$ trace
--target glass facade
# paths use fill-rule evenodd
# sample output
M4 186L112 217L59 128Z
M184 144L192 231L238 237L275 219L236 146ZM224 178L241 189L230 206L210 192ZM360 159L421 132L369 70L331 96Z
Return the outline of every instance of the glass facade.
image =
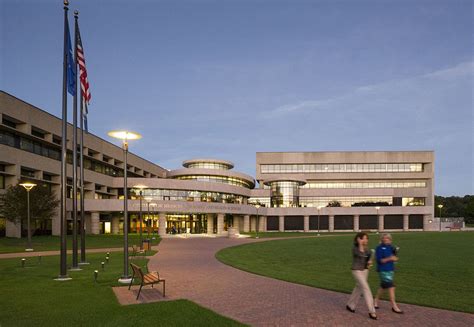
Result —
M271 202L269 197L252 197L248 199L248 204L254 204L258 203L263 207L270 207L270 202Z
M342 197L300 197L299 202L300 206L305 207L359 207L392 206L425 206L425 198L417 197L419 198L396 198L384 196L374 196Z
M247 188L252 188L252 184L244 180L237 178L233 177L221 176L197 175L183 175L185 176L180 176L174 177L175 179L184 180L193 180L203 182L213 182L222 183L226 184L239 186Z
M197 162L195 163L191 163L186 165L186 168L198 168L207 169L224 170L228 170L232 167L229 167L229 165L221 163L205 162Z
M200 191L194 190L181 190L159 189L143 189L143 197L150 197L155 200L176 201L183 201L206 202L229 203L244 204L244 197L239 195L215 192ZM132 199L138 199L139 193L139 189L133 189L130 195ZM122 196L123 199L123 193Z
M362 164L356 163L358 164L264 164L260 165L260 169L261 173L337 173L342 173L347 172L354 173L377 172L423 172L423 163L378 163Z
M366 182L368 181L360 182L328 182L312 181L308 181L306 185L302 186L302 188L319 189L349 189L372 188L426 188L426 181L412 181L408 182L390 181L374 181Z
M299 188L300 182L294 181L276 181L270 183L271 197L271 207L298 207L299 205L298 196L299 198Z

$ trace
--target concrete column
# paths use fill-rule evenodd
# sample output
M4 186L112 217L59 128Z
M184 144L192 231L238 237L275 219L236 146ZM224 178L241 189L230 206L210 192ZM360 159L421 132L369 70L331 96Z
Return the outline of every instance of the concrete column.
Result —
M428 214L423 216L423 230L430 230L429 225L430 225L429 220L433 218L430 217L432 216ZM437 222L437 225L436 230L439 230L439 220L437 220L433 219L433 221ZM432 230L434 230L433 228Z
M240 216L234 215L233 218L233 226L239 233L240 229Z
M162 237L166 235L166 213L162 212L159 212L159 218L158 233L160 237Z
M14 222L7 220L6 221L6 237L17 238L21 238L21 223L20 221Z
M409 216L408 214L404 214L403 217L403 229L404 231L408 231L409 229Z
M305 215L304 218L304 232L309 232L309 216Z
M279 230L280 232L284 232L284 216L279 216Z
M248 215L244 215L243 230L243 232L249 232L250 230L250 216Z
M60 236L60 208L58 205L58 209L57 207L55 214L52 219L52 235L55 236ZM59 193L58 191L57 195Z
M256 230L256 216L251 216L250 219L250 230L251 232L255 232Z
M217 216L217 234L222 234L224 231L224 216L226 216L222 213L219 213Z
M207 234L213 234L214 228L214 215L212 214L207 214Z
M91 214L86 212L85 213L84 218L86 234L91 234Z
M259 215L258 220L258 231L261 232L265 231L265 218L267 218L261 215Z
M378 218L378 231L380 232L384 230L384 215L379 215Z
M354 232L358 232L359 230L359 215L355 215L353 216L354 218Z
M260 227L259 231L264 232L268 231L267 230L267 217L265 216L260 216Z
M329 232L334 232L334 215L329 215L328 219L329 227Z
M100 216L99 212L91 212L90 221L91 234L96 235L100 234Z
M119 234L119 217L115 216L114 215L111 219L111 233L114 234Z

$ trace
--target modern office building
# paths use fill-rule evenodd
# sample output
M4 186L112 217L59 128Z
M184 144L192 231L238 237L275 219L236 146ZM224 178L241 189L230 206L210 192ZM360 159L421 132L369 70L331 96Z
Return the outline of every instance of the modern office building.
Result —
M139 189L133 186L147 186L142 192L143 229L167 236L172 230L178 233L198 233L225 236L231 226L231 232L266 231L296 231L419 230L430 229L434 210L434 153L430 151L381 152L260 152L256 154L256 178L233 170L233 163L225 160L201 158L184 161L181 169L169 170L133 154L129 154L128 169L130 231L135 232L139 227L138 214L140 210ZM60 119L9 94L0 91L0 195L10 186L26 180L43 184L59 196L61 127ZM124 161L122 148L94 135L86 133L84 142L85 194L85 225L88 233L119 233L123 228L123 187ZM68 126L68 193L71 197L72 171L72 126ZM7 236L19 237L23 227L3 218ZM58 214L46 225L51 234L59 234L59 208ZM71 210L71 200L66 205ZM36 227L41 222L33 220Z

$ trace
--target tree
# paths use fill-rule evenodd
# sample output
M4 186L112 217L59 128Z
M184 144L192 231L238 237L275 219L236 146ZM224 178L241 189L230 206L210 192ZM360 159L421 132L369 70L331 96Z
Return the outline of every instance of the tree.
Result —
M46 221L51 219L55 214L60 201L55 196L54 192L51 192L47 184L39 184L30 191L30 218L32 223L35 220L40 220L43 231L46 226ZM26 226L27 214L27 191L20 185L18 184L14 186L10 186L2 197L2 204L0 207L0 215L4 217L8 220L17 223L21 221L23 226Z

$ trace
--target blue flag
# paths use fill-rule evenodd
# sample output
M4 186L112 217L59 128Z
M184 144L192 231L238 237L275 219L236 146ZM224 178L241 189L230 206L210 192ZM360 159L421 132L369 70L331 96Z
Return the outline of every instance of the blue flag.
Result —
M67 45L68 49L67 56L67 87L68 91L72 96L76 95L76 63L75 65L73 54L71 41L69 29L69 25L68 21L66 25L67 33Z

